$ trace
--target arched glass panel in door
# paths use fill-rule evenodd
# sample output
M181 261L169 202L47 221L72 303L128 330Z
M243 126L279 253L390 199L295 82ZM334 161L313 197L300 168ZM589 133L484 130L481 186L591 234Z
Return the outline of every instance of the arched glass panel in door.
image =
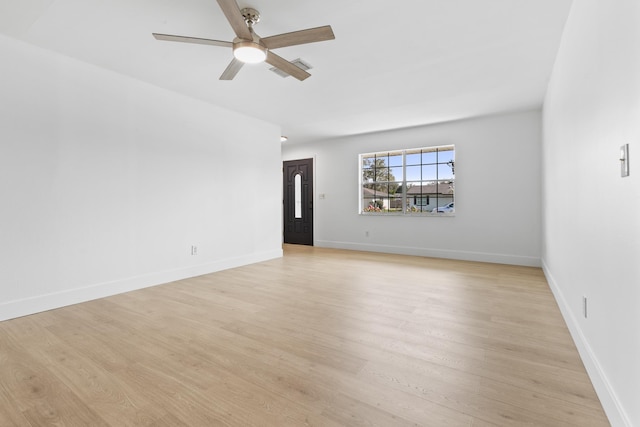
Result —
M296 173L294 180L294 211L294 215L296 219L302 219L302 180L301 173Z

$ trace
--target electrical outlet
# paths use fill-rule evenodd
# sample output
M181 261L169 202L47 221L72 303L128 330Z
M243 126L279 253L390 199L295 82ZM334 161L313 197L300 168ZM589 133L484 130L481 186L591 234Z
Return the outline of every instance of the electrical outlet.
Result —
M194 245L192 245L191 248L191 255L196 256L194 255L198 255L198 247Z

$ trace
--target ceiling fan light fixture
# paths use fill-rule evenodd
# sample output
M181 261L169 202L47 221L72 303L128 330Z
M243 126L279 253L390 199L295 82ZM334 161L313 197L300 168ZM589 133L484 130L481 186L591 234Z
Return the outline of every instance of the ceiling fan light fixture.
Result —
M235 58L244 63L251 63L249 64L264 62L266 58L267 54L267 49L259 44L255 42L251 41L242 41L233 44L233 53Z
M292 76L301 82L311 76L303 66L289 61L274 53L274 49L335 39L332 28L328 25L280 34L262 38L253 31L253 27L260 21L260 13L252 8L240 8L236 0L216 0L236 36L232 41L227 41L167 34L151 33L157 40L218 46L232 48L234 57L222 74L220 80L232 80L244 65L246 63L255 63L266 62L276 69L279 75Z

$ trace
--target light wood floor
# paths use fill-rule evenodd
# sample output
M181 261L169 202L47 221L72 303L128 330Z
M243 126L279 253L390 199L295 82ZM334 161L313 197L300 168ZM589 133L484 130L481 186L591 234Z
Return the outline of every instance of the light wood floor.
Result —
M285 246L285 258L159 286L0 323L0 426L363 426L605 426L609 425L542 273L540 269L292 246Z

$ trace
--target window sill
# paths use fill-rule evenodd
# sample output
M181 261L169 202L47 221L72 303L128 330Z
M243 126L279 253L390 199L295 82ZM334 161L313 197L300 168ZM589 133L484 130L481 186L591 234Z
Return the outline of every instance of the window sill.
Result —
M380 217L388 216L411 217L454 217L456 216L455 212L446 213L440 212L441 213L423 212L406 213L400 212L360 212L359 215L364 216L382 216Z

